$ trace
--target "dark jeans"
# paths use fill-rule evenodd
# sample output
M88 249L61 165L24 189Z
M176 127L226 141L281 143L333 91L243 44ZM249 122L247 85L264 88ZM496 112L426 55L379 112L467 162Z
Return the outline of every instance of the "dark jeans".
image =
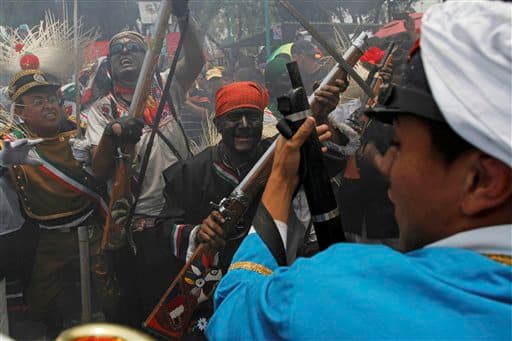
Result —
M0 279L4 278L8 274L21 280L25 288L25 290L30 279L30 274L33 266L35 251L38 240L38 225L30 221L25 221L25 222L21 229L0 236Z
M114 265L121 292L121 297L118 310L118 323L127 325L140 329L143 323L178 273L184 263L173 256L170 249L170 236L164 236L160 228L155 227L141 231L137 231L132 234L137 248L137 254L133 255L130 246L126 245L122 248L114 252Z
M27 313L30 318L36 321L41 321L48 325L59 324L63 318L61 309L56 302L65 287L70 273L75 275L74 277L79 277L79 247L77 229L73 228L67 232L63 230L55 230L41 229L30 285L28 291L28 308ZM117 304L117 289L111 275L104 255L100 250L102 231L98 224L91 224L89 231L89 247L91 283L95 294L107 318L115 308Z

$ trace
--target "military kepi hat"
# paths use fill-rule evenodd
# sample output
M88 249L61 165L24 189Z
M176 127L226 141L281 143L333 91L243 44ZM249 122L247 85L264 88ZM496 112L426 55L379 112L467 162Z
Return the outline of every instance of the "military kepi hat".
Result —
M27 70L24 70L17 73L13 76L9 84L8 89L8 93L10 98L12 102L15 102L18 98L26 93L31 90L37 87L53 87L57 91L58 88L60 88L60 84L56 77L53 76L38 69L31 69Z

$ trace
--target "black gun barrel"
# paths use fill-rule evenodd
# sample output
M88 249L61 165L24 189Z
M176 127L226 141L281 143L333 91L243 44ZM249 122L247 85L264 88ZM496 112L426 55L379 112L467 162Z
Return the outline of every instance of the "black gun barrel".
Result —
M301 149L301 177L303 185L320 249L324 250L334 243L346 241L344 234L337 204L329 177L328 177L321 149L322 146L315 131L313 132L303 145ZM293 132L297 131L309 114L310 116L308 99L304 89L298 66L296 62L287 63L288 72L292 83L293 89L289 95L280 98L280 107L284 109L283 115L288 124ZM284 102L289 100L289 104Z

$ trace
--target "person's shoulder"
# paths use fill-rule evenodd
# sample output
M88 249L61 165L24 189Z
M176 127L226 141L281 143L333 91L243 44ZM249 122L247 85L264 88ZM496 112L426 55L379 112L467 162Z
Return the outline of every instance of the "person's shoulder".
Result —
M398 288L412 279L419 279L425 277L418 268L417 260L411 259L402 253L383 245L367 245L348 243L341 243L332 246L310 258L298 258L281 279L294 289L292 291L301 292L305 300L313 299L316 294L313 283L321 281L325 295L332 296L345 291L360 290L356 288L372 288L378 290L385 290L386 285L394 285Z
M212 160L212 154L215 147L209 147L189 159L177 161L163 172L163 175L167 183L176 182L181 182L188 178L193 179L197 178L198 174L205 171L207 166Z
M104 96L99 98L91 104L91 105L88 109L88 116L93 115L100 115L106 117L110 117L113 115L112 111L113 109L111 103L111 96L112 95L108 94Z
M302 266L306 266L315 271L322 271L317 269L327 266L333 269L338 269L343 272L349 272L351 268L354 274L359 273L362 268L371 270L380 269L384 266L392 264L396 264L408 262L407 257L402 253L384 245L369 245L350 243L339 243L333 245L326 250L317 254L313 257L304 262Z
M210 163L212 159L213 156L212 156L216 148L216 146L211 146L206 148L197 154L190 158L185 160L180 161L183 165L192 166L199 165L197 166L202 165L206 162Z

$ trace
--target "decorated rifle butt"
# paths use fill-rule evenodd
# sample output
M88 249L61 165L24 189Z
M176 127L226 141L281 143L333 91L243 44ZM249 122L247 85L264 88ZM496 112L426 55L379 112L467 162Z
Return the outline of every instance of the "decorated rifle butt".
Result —
M205 243L199 245L185 265L166 291L158 303L143 324L144 328L151 332L161 336L179 339L184 335L189 325L190 320L197 306L208 299L212 296L217 285L222 276L221 270L216 266L218 255L217 250L212 249Z

